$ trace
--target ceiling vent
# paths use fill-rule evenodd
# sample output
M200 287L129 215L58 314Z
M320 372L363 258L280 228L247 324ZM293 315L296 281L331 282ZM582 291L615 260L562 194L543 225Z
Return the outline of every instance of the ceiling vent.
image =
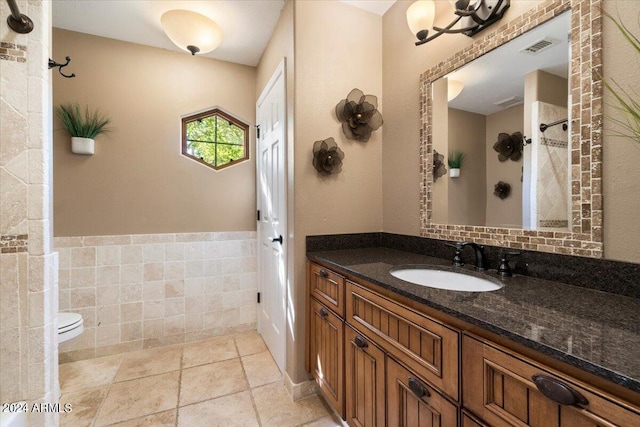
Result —
M545 50L554 45L558 44L561 41L548 37L544 37L546 38L541 39L522 49L521 48L521 52L532 54L537 54Z
M523 103L523 98L519 97L513 96L494 103L495 106L505 109L510 107L513 106L518 105Z

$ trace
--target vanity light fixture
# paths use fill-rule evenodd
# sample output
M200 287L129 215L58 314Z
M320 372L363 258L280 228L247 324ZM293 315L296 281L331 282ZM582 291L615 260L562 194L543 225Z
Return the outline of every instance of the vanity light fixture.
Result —
M166 34L172 42L182 49L191 52L192 56L198 53L202 54L210 52L217 48L221 43L223 34L217 23L205 16L195 12L184 10L171 10L163 14L161 18L161 24Z
M422 45L446 33L451 34L461 33L471 37L501 19L510 5L510 0L448 0L454 7L454 19L444 28L433 26L435 15L435 3L431 0L417 0L407 10L407 20L409 27L418 39L415 45ZM429 36L430 27L435 33ZM454 28L459 23L458 27Z

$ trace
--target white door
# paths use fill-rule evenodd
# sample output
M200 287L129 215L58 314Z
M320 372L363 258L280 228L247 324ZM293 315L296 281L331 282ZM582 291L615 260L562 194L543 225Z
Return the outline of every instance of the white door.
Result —
M287 267L286 262L287 239L285 175L286 171L285 64L283 60L266 86L257 103L257 118L258 128L256 145L257 149L257 207L259 211L258 228L258 290L260 294L260 302L258 306L258 329L280 370L284 373L286 338L285 332Z

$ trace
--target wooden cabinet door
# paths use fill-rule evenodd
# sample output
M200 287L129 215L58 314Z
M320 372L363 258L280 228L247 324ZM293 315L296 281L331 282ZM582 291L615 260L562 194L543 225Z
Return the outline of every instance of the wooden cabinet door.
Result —
M310 312L309 363L311 372L329 404L344 418L343 381L344 330L343 321L316 300L310 299Z
M405 368L391 358L387 357L386 375L387 379L387 426L392 427L456 427L458 423L458 411L456 407Z
M350 426L365 427L376 426L385 427L385 355L383 351L370 341L349 327L345 327L345 381L346 421Z
M465 407L485 420L493 427L523 426L542 427L591 427L640 426L640 414L636 411L624 407L611 400L601 392L578 383L574 380L539 364L513 356L502 350L465 335L463 339L463 402ZM574 404L560 404L541 392L534 381L534 376L544 376L549 382L542 388L546 394L551 394L559 401L569 389L572 400L577 395L582 397Z

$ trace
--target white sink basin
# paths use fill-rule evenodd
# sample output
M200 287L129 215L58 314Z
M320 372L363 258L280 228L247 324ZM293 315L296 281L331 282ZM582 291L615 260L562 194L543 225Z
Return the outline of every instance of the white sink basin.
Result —
M412 267L402 268L402 267L390 271L391 275L405 281L419 285L440 289L471 292L485 292L498 290L504 285L492 281L465 274L448 271L437 270L421 267Z

